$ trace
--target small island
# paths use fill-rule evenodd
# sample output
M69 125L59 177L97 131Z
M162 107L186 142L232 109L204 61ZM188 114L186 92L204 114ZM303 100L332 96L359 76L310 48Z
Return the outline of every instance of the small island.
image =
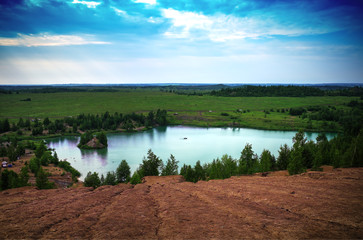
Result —
M94 134L88 131L81 135L80 143L77 146L78 148L83 149L100 149L107 148L108 145L107 140L106 134L104 132L100 132L95 135L92 135Z

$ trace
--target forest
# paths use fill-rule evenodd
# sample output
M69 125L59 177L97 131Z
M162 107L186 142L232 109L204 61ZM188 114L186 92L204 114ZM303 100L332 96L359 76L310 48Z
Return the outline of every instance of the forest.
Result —
M31 131L31 136L43 135L45 131L49 134L63 133L71 133L76 134L80 131L84 131L93 130L97 131L106 130L116 130L117 128L121 128L127 131L132 131L139 127L143 127L150 128L157 125L162 126L168 124L166 111L158 109L156 112L150 111L147 115L134 113L128 114L117 113L111 114L108 111L101 115L87 114L81 114L75 117L66 117L62 119L56 119L52 122L47 116L42 122L40 119L36 118L31 121L28 119L19 118L17 122L10 124L8 119L0 120L0 133L8 132L9 131L16 132L20 138L23 134L23 131Z
M273 86L259 86L248 85L241 87L229 88L225 88L218 90L214 90L209 93L213 96L236 97L295 97L318 96L363 96L363 87L356 87L340 89L331 89L323 90L322 88L309 86L299 86L291 85L285 86L281 85Z

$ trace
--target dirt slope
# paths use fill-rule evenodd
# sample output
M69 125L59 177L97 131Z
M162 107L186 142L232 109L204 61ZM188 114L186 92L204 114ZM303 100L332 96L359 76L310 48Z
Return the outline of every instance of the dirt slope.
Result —
M346 238L363 238L363 168L359 169L336 169L330 172L318 173L308 173L298 176L270 176L266 177L254 176L235 177L224 180L194 183L182 182L181 176L167 177L147 177L145 183L134 186L122 184L115 186L104 186L93 191L89 188L42 190L36 190L32 187L9 190L0 193L0 238L75 238L82 239L86 238L107 239L111 238L124 239L195 239L288 238Z

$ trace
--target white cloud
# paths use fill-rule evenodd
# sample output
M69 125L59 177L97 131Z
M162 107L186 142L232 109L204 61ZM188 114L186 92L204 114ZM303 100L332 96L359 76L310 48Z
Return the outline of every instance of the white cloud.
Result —
M80 36L72 35L52 35L46 34L34 35L32 34L28 35L22 34L18 34L17 38L0 38L0 46L25 46L29 47L48 46L60 46L75 45L98 44L110 44L109 42L105 42L99 41L88 40Z
M116 14L123 17L128 16L127 12L123 10L119 9L115 7L111 7L115 12Z
M126 11L119 9L115 7L111 7L115 12L117 15L121 17L130 22L147 22L157 24L159 24L163 22L163 19L158 17L151 17L147 18L142 15L138 14L139 15L131 15L126 12Z
M85 1L73 0L73 2L71 3L76 4L81 4L85 5L89 8L96 8L99 4L100 6L101 2L89 1Z
M331 30L323 26L319 26L312 28L300 27L293 24L295 23L281 23L271 16L255 16L237 17L232 15L218 14L209 16L194 12L180 11L172 9L163 9L162 13L165 18L170 19L172 24L169 29L165 32L165 36L172 38L183 38L194 39L207 38L216 42L224 42L229 40L244 39L246 38L255 39L277 35L288 36L295 36L316 34L320 34L328 32Z
M134 0L135 3L144 3L147 4L154 5L158 2L155 0Z

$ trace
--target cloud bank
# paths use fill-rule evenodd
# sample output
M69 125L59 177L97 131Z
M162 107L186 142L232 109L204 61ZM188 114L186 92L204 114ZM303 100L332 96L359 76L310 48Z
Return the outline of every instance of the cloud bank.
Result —
M305 81L310 83L317 82L362 82L363 44L363 3L354 0L338 1L322 0L318 1L278 0L245 1L233 0L178 0L127 0L123 1L109 0L1 0L0 8L0 60L3 64L0 74L0 83L9 83L20 80L25 82L31 79L47 79L61 83L77 79L97 81L103 82L101 71L110 76L108 81L163 82L173 81L184 82L275 82L279 79L284 83ZM51 66L56 63L80 62L84 61L81 68ZM47 78L40 77L45 61L48 67ZM103 66L95 73L96 66ZM24 72L21 78L17 72Z

